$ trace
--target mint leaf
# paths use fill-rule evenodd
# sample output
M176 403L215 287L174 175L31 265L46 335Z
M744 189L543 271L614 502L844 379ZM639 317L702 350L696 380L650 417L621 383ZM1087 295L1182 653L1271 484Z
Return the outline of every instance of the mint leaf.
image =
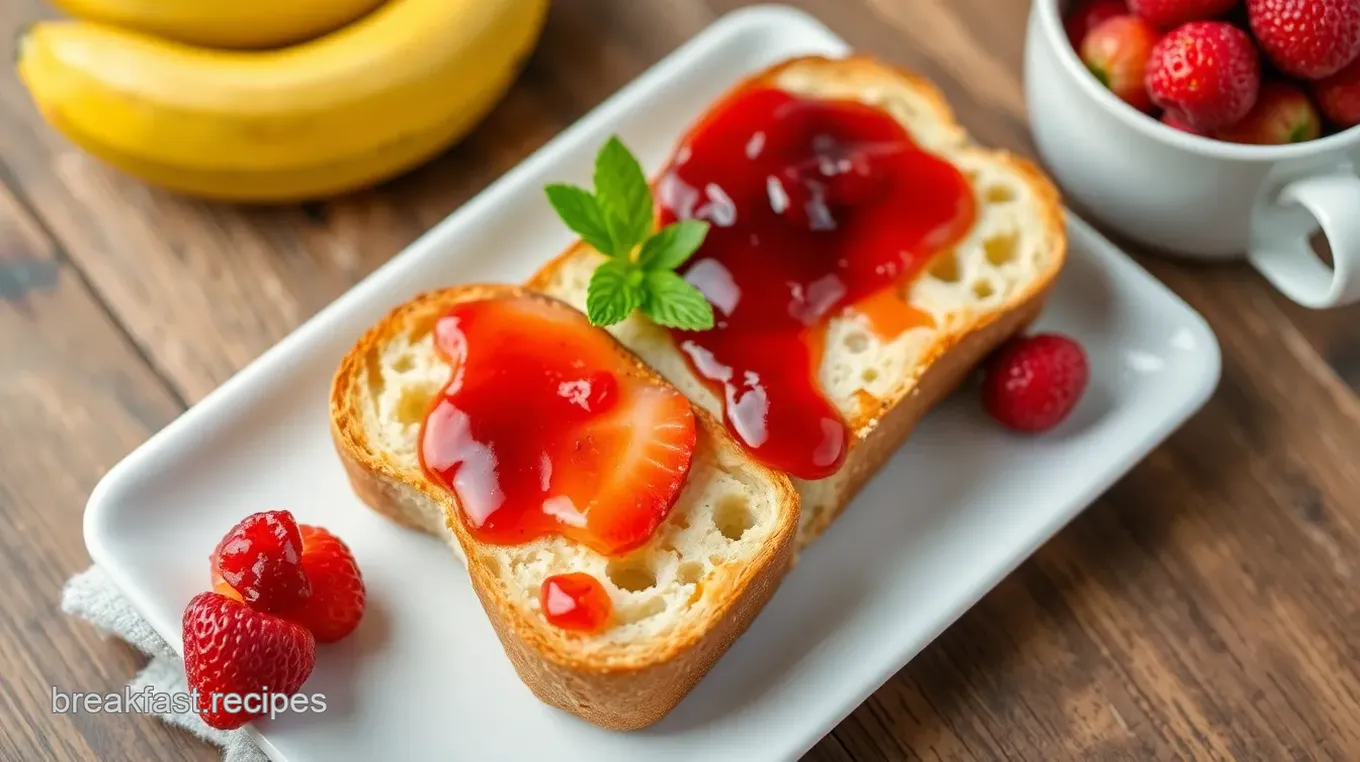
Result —
M612 258L632 265L632 254L643 238L636 237L628 224L611 211L604 210L605 223L612 241L613 249Z
M713 309L703 294L674 272L703 244L710 227L705 221L683 220L654 233L655 217L652 193L640 164L616 136L609 139L595 158L594 193L566 185L548 185L546 190L550 203L568 227L608 258L597 267L588 285L586 309L591 324L605 327L622 321L639 308L657 324L675 329L706 330L714 325ZM635 262L633 252L641 246Z
M650 187L639 163L617 136L611 136L597 156L594 177L595 190L602 212L615 218L608 221L616 243L630 254L632 247L642 242L653 232L654 220L653 200ZM616 251L614 256L622 258L627 255L624 251Z
M709 229L709 224L703 221L690 219L672 223L647 240L642 249L638 262L640 266L647 270L674 270L686 261L702 244Z
M588 243L605 255L613 255L616 249L603 210L595 197L585 190L572 186L561 184L552 184L545 188L549 202L567 227L579 235Z
M642 307L643 313L658 325L685 330L709 330L715 325L712 307L703 294L677 274L667 270L654 270L646 273L643 284L646 289L646 297Z
M595 270L588 285L587 302L587 316L593 325L604 327L623 321L634 310L642 305L646 296L642 282L642 273L633 264L610 260L604 262Z

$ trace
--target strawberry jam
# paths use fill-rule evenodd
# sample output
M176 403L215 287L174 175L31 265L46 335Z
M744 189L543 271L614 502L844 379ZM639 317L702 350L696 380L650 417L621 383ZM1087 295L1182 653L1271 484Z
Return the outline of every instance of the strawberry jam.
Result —
M562 535L606 555L620 554L644 544L668 514L685 484L696 440L696 425L691 405L678 391L638 376L609 334L590 325L584 315L561 303L522 296L458 304L437 321L434 332L435 349L451 364L451 379L432 402L420 432L419 458L428 478L455 493L465 527L478 541L499 545L520 544L549 535Z
M583 573L570 573L549 577L543 583L540 590L540 604L548 623L564 629L586 632L596 632L602 630L609 622L612 612L612 603L602 585L591 575Z
M951 164L919 148L896 120L878 108L857 102L805 99L778 89L746 88L725 99L687 135L655 186L661 224L693 217L712 223L707 239L682 272L715 305L714 329L675 335L693 370L723 397L726 425L759 461L804 479L824 478L839 470L848 449L849 430L834 404L819 390L817 380L827 320L847 309L861 313L874 330L891 338L909 328L931 325L930 316L910 308L893 292L921 271L933 256L954 246L971 227L976 213L969 181Z

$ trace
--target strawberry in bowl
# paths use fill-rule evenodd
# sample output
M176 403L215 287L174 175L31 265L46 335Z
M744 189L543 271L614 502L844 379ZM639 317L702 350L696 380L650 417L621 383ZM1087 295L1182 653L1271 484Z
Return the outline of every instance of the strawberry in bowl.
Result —
M1145 84L1147 65L1158 39L1157 29L1138 16L1124 14L1112 17L1102 22L1088 32L1080 47L1081 58L1099 81L1121 99L1135 108L1146 111L1154 105Z
M1356 95L1360 63L1360 0L1108 0L1070 4L1062 26L1070 45L1098 82L1123 102L1173 130L1202 138L1246 145L1277 145L1318 139L1360 124L1360 96ZM1258 107L1263 75L1267 72L1281 81L1265 88L1271 97ZM1326 117L1314 131L1310 115L1319 113ZM1292 129L1278 127L1291 119Z
M1106 17L1091 25L1092 3L1071 0L1033 0L1028 30L1024 78L1029 124L1038 153L1069 198L1109 229L1161 252L1205 260L1248 259L1272 285L1302 305L1324 309L1360 300L1360 181L1350 166L1360 147L1360 0L1128 0L1126 14L1105 5ZM1320 228L1328 240L1336 267L1324 266L1305 243ZM1142 90L1128 80L1140 61L1144 72Z
M1246 33L1226 22L1203 21L1184 24L1161 39L1151 53L1146 75L1146 86L1153 101L1178 121L1198 130L1214 130L1232 125L1246 116L1254 106L1259 93L1261 77L1259 55Z
M1247 0L1246 5L1252 30L1262 49L1283 73L1307 80L1316 80L1335 74L1360 55L1360 0Z

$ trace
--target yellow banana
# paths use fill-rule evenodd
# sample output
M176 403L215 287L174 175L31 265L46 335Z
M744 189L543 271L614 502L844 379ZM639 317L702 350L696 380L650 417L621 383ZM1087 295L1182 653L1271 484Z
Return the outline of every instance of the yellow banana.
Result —
M465 135L504 94L539 35L549 0L390 0L376 12L339 31L304 44L271 51L222 51L193 47L90 22L48 21L30 27L19 43L18 72L45 118L71 141L97 157L148 182L195 196L247 202L281 202L328 196L376 183L416 165Z
M218 48L259 48L289 45L332 31L359 18L377 7L383 0L52 0L57 7L74 17L132 29L179 42Z

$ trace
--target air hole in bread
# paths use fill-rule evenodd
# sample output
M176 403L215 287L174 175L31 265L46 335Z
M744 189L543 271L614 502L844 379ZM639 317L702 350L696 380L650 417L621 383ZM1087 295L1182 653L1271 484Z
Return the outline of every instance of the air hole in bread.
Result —
M861 375L861 379L866 383L874 383L879 377L879 371L874 368L866 368Z
M729 540L734 541L738 540L754 525L755 520L746 497L742 495L732 494L721 499L715 508L713 516L715 524L721 534Z
M859 332L853 332L845 337L845 345L848 351L857 354L864 352L868 347L869 342L866 334Z
M702 575L703 569L702 564L696 561L687 561L680 564L677 570L676 575L677 580L682 584L693 584L698 582Z
M640 592L656 586L656 574L645 565L645 559L620 559L609 562L606 572L612 583L620 589L635 592Z
M991 282L984 280L978 280L973 285L973 293L980 299L986 299L990 297L995 293L995 289Z
M367 364L365 379L371 399L376 399L380 398L385 390L386 382L379 363L374 358L370 358Z
M995 235L985 240L984 249L987 261L994 266L1000 266L1015 260L1018 249L1017 233L1013 232Z
M691 606L700 601L703 595L704 587L702 582L697 582L687 604Z
M393 416L401 423L405 425L417 424L422 421L429 407L436 390L427 386L417 385L412 385L402 389Z
M948 283L957 283L961 278L961 270L957 253L953 250L940 253L933 259L928 269L928 274L938 280Z
M406 373L410 371L414 368L414 359L409 355L401 355L392 363L392 369L398 373Z
M984 195L985 200L989 203L998 204L1013 202L1016 198L1014 191L1010 187L999 185L995 185L987 188Z

